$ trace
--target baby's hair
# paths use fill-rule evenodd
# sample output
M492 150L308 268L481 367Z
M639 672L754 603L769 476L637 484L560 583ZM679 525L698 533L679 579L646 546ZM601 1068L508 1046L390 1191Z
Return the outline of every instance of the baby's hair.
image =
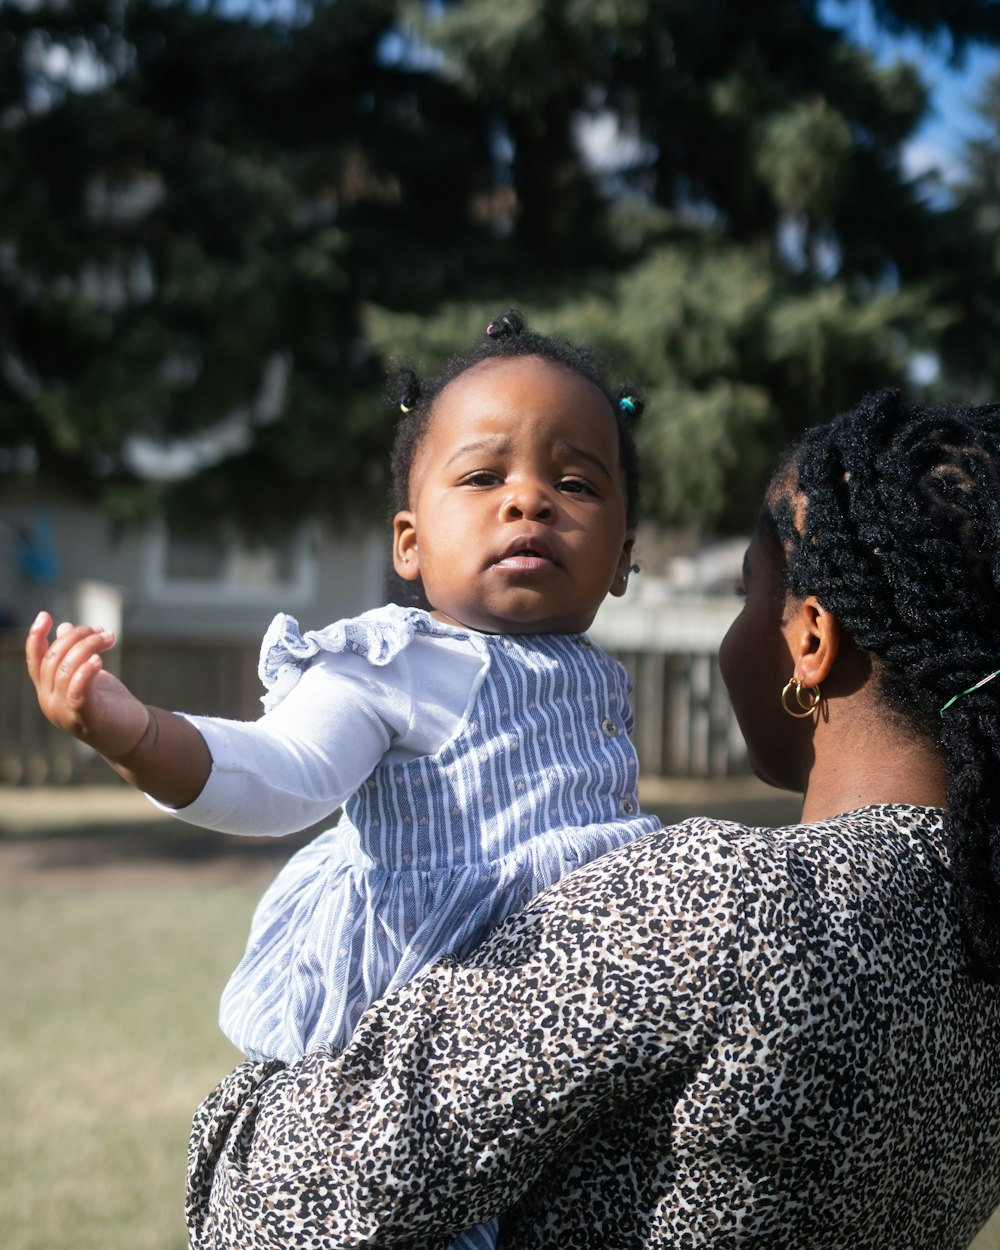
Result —
M392 507L394 513L408 508L411 469L428 427L436 398L449 383L474 366L488 360L536 356L561 364L591 382L605 395L617 429L619 453L625 484L627 527L634 528L638 520L639 496L639 462L634 426L644 411L645 401L635 386L623 385L613 390L606 380L603 364L593 349L528 329L520 311L510 308L488 323L483 336L470 348L449 358L435 375L422 381L411 367L401 366L390 375L386 398L402 414L391 453Z
M854 409L806 433L773 480L767 506L785 554L787 587L799 598L812 593L841 623L857 645L873 657L873 670L888 706L941 748L949 779L945 825L970 972L977 978L1000 984L1000 679L972 688L1000 667L1000 407L904 406L897 391L871 393Z

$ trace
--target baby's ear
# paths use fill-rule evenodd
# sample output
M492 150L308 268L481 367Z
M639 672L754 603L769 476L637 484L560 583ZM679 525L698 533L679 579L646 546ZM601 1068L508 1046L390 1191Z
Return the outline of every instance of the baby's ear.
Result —
M420 575L419 558L414 514L409 511L400 511L393 517L393 566L395 571L402 579L410 581L417 579Z
M615 597L620 597L625 594L627 588L629 574L633 571L632 554L635 541L634 532L629 531L626 536L615 572L614 580L610 589L610 594Z

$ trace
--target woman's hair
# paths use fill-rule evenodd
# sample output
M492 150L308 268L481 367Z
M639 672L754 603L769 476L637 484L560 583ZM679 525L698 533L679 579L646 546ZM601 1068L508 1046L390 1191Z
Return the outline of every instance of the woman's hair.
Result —
M422 381L410 366L401 366L389 377L387 399L402 415L391 453L392 509L396 512L408 508L411 471L416 454L426 434L436 398L449 383L483 361L534 356L550 360L576 372L599 389L608 399L609 413L616 423L620 460L625 482L627 527L633 528L637 522L639 499L639 465L634 428L644 409L644 399L634 386L623 385L613 391L605 379L603 365L593 349L529 330L520 311L510 308L488 324L483 335L470 349L449 358L435 375Z
M971 973L981 979L1000 983L1000 677L943 706L1000 667L1000 406L905 406L896 390L871 393L854 409L806 433L772 481L766 507L785 553L787 588L798 597L814 594L873 660L873 671L888 707L941 747L949 778L945 825Z

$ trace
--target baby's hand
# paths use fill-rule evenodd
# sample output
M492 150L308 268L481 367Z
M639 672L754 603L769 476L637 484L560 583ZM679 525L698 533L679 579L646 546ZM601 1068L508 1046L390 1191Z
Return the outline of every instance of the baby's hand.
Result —
M115 644L115 636L109 632L67 623L59 624L54 641L48 641L53 619L42 611L33 624L26 640L26 656L28 671L35 686L41 709L51 722L111 760L121 759L134 749L145 735L150 724L150 711L117 678L103 670L101 655Z

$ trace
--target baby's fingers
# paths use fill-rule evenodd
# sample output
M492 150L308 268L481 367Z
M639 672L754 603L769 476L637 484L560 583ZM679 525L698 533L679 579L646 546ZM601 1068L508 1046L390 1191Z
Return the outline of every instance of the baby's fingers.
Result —
M45 611L39 613L29 630L26 641L25 650L27 667L33 683L37 686L40 667L42 659L48 647L48 637L52 624L52 617Z
M73 665L65 684L64 695L66 706L74 712L80 712L86 703L96 678L103 668L103 662L99 653L93 652Z
M92 662L114 644L114 635L85 626L71 626L58 633L55 641L48 645L39 662L37 686L40 697L49 694L59 697L68 697L71 693L77 696L86 689L100 665Z

